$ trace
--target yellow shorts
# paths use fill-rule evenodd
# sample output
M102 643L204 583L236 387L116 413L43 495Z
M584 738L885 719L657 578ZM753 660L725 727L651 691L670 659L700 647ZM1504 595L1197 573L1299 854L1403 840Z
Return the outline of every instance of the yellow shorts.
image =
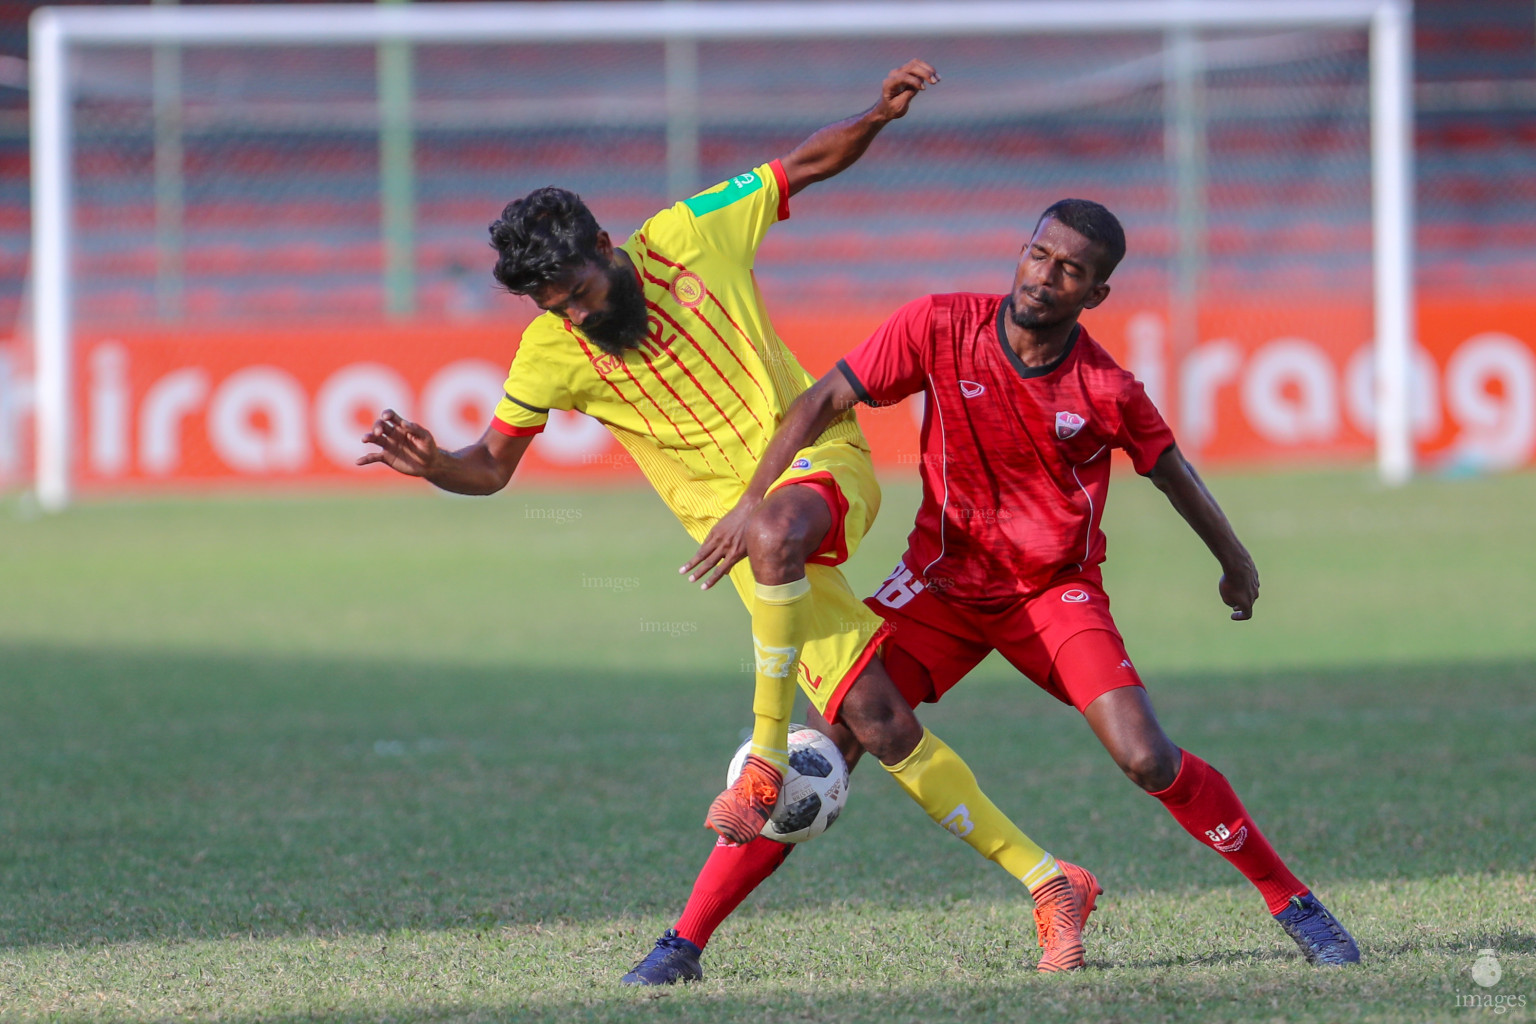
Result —
M802 645L798 683L819 712L834 722L842 700L889 630L884 621L855 595L837 567L856 550L878 513L881 495L868 452L847 442L830 442L802 449L790 466L769 489L769 493L790 485L811 486L825 498L833 514L833 524L822 544L807 563L807 578L811 586L812 632ZM751 613L755 599L755 584L748 561L743 559L731 571L731 580Z

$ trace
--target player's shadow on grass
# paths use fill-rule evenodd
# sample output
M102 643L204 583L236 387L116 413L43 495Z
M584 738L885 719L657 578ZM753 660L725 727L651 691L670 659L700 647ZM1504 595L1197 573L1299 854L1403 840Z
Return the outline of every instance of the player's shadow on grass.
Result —
M1427 945L1408 942L1403 944L1403 950L1430 949L1444 951L1475 951L1487 948L1495 949L1499 954L1536 953L1536 933L1526 932L1510 929L1505 929L1496 933L1481 933L1451 941Z
M1299 955L1293 948L1288 950L1262 949L1236 949L1215 951L1197 956L1173 956L1120 960L1111 960L1095 957L1090 953L1087 958L1088 969L1150 969L1237 966L1250 966L1258 964L1278 964L1301 959ZM1085 947L1092 949L1092 937L1090 933L1085 941Z
M1486 933L1445 941L1422 934L1394 941L1373 941L1364 950L1366 962L1385 961L1409 954L1436 953L1465 953L1486 948L1495 949L1501 955L1536 952L1536 935L1508 929L1495 933ZM1097 959L1090 953L1088 962L1089 968L1157 968L1248 965L1260 963L1279 963L1299 959L1294 949L1234 949L1211 952L1196 956L1175 956L1119 961ZM1087 944L1090 949L1094 948L1090 931Z
M746 720L750 681L732 664L691 674L471 667L277 657L13 647L0 650L0 741L7 767L0 817L0 947L182 937L267 936L490 927L544 921L671 921L710 845L699 822ZM1250 801L1292 858L1334 877L1409 878L1522 865L1536 798L1529 784L1530 663L1159 679L1159 700L1177 734L1259 795ZM1041 713L1049 706L1034 688L986 683L958 691L937 717L992 791L1010 796L1038 833L1055 836L1126 891L1204 884L1228 870L1181 834L1146 837L1167 816L1122 780L1084 728ZM859 769L847 823L791 861L748 907L813 908L832 898L941 912L949 899L991 899L1007 881L915 812L870 763Z

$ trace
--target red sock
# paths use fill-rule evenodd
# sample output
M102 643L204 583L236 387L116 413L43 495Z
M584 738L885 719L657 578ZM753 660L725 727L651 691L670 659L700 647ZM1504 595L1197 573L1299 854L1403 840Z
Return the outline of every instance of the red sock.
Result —
M1201 759L1184 750L1179 774L1167 789L1149 794L1159 800L1186 831L1199 841L1213 848L1255 885L1273 914L1285 909L1291 896L1306 894L1309 890L1287 868L1258 828L1224 776Z
M778 868L793 849L792 845L778 842L760 836L741 846L719 839L699 874L685 909L676 926L677 934L703 949L715 930L749 894Z

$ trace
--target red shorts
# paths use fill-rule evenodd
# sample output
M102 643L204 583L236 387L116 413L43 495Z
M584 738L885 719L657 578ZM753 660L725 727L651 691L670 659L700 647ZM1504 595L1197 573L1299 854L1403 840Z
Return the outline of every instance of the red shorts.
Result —
M998 650L1017 669L1051 695L1081 711L1109 689L1142 685L1111 615L1097 570L1061 579L1039 593L997 610L979 611L940 599L931 588L923 588L903 562L866 603L886 620L890 630L881 654L888 673L911 705L936 701L993 650Z

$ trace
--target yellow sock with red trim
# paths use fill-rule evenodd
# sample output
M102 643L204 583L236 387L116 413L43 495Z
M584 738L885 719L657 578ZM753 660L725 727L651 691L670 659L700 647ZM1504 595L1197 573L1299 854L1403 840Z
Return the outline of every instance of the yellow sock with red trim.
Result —
M941 740L925 728L923 738L909 756L897 764L883 766L933 820L1019 880L1032 892L1053 878L1063 875L1054 857L1027 837L982 791L967 764Z
M788 769L787 734L796 685L795 674L805 633L809 631L812 606L810 581L803 577L781 585L756 584L752 623L755 660L754 723L751 752L783 771Z

